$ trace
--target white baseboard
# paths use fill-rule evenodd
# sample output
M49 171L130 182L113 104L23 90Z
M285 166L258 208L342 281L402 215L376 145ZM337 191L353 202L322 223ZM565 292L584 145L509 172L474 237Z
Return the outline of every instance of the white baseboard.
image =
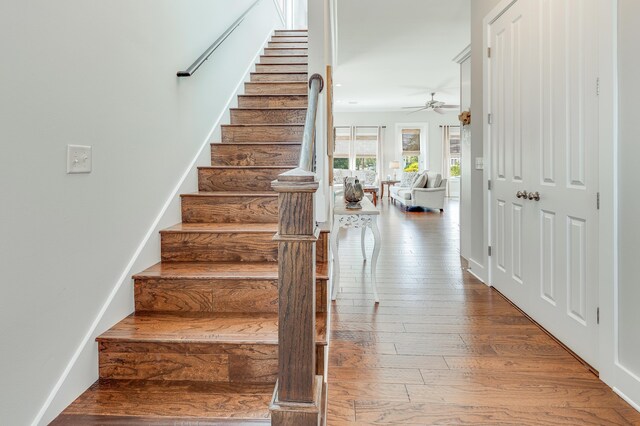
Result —
M617 387L612 387L613 391L618 395L630 405L637 411L640 412L640 403L638 403L633 400L629 397Z
M614 379L612 388L615 392L635 409L640 412L640 377L618 361L614 363L614 365L616 370L614 375Z
M485 277L486 273L485 267L473 259L469 257L468 262L470 267L466 270L480 281L488 285L487 282L488 281Z
M71 373L78 360L87 349L95 337L96 331L103 318L125 282L129 282L133 267L154 233L158 231L158 227L170 206L178 197L184 182L193 171L204 150L210 143L213 135L225 115L244 86L244 82L247 81L263 49L267 44L274 29L272 28L248 66L244 74L237 84L234 91L230 96L200 148L176 184L173 190L149 228L124 270L121 274L81 342L58 380L49 394L43 405L32 422L32 426L41 425L45 415L52 417L48 411L61 388Z

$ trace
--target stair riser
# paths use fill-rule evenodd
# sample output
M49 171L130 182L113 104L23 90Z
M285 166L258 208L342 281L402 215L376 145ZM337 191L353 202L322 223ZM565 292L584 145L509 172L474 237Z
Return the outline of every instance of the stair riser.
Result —
M100 342L99 347L99 374L102 379L130 380L199 381L250 383L275 383L278 363L277 345L258 344L254 345L188 344L168 344L149 342Z
M302 108L298 109L290 109L282 110L276 109L270 110L232 109L230 113L231 115L231 124L304 124L305 122L307 110L306 108Z
M278 312L278 281L263 279L224 279L209 280L197 279L190 280L148 279L135 279L135 308L137 312L145 311L198 312L212 312L216 313L241 312L272 313ZM327 298L327 280L316 280L316 312L326 312Z
M275 32L275 36L308 36L308 31L306 30L276 30Z
M291 72L308 74L308 65L284 64L256 64L256 72L261 73L289 73Z
M285 96L286 95L277 95L273 96L238 96L238 104L240 108L267 108L290 107L295 108L299 107L303 108L307 108L308 103L308 99L306 95Z
M211 149L212 154L211 161L213 166L279 166L295 168L298 163L301 149L300 144L281 145L259 144L212 144Z
M301 82L290 83L282 82L264 82L260 83L252 82L245 83L245 94L252 95L268 94L283 95L306 95L308 92L308 83L305 81Z
M172 233L161 233L162 261L189 262L236 262L240 261L255 262L274 262L278 260L277 245L273 240L273 234L269 233L214 233L170 232Z
M182 221L186 223L276 223L278 220L278 202L277 197L252 197L248 196L236 197L228 197L224 196L218 197L213 196L205 197L191 197L187 196L182 198Z
M306 42L299 42L301 41L294 42L272 41L271 40L268 44L268 48L292 49L308 49L308 43Z
M260 59L260 64L302 64L307 65L308 61L307 56L297 55L299 56L272 56L262 55Z
M304 35L305 36L286 36L276 35L271 38L271 42L289 42L300 43L304 43L308 42L308 36Z
M264 55L267 56L307 56L308 52L308 49L300 48L274 48L268 47L264 49Z
M254 82L292 82L290 81L307 82L308 80L308 75L305 73L251 73L251 81Z
M304 129L303 125L291 125L287 126L222 126L222 143L261 142L296 142L301 143Z
M235 191L258 192L267 192L272 191L271 182L277 179L278 175L293 169L290 167L267 169L221 169L203 168L199 169L199 191L205 191L209 192L216 191Z

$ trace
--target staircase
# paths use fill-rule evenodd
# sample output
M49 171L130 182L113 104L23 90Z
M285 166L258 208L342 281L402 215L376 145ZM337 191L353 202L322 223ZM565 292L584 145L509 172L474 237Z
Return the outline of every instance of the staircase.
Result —
M269 407L278 370L278 245L273 239L278 223L278 197L270 185L277 175L297 167L307 106L307 32L302 30L275 32L238 100L238 107L230 111L230 124L222 126L222 141L211 145L211 166L198 168L198 192L182 195L182 223L161 231L161 262L134 276L135 312L98 337L99 353L99 379L53 421L53 425L168 424L240 424L269 423ZM322 374L326 355L327 264L328 234L323 231L317 244L316 339L317 357L316 374Z

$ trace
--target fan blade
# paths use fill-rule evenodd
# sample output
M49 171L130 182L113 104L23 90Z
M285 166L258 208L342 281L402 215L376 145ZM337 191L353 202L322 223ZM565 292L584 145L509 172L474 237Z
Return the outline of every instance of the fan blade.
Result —
M427 110L430 108L428 107L422 107L422 108L411 112L406 115L410 115L412 114L420 111Z
M458 105L443 105L438 107L438 108L451 109L458 109L461 107Z

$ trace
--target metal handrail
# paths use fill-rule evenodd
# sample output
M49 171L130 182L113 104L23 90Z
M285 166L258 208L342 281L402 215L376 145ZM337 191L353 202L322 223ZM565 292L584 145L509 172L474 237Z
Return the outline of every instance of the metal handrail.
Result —
M229 36L240 24L244 20L246 16L261 0L257 0L229 27L201 56L186 70L177 72L177 77L190 77L196 72L205 61L207 61L212 54Z
M319 96L323 89L324 85L324 81L321 75L317 74L313 74L309 80L309 93L308 104L303 135L300 159L299 164L299 168L312 172L315 148L315 141L316 119L318 106Z

